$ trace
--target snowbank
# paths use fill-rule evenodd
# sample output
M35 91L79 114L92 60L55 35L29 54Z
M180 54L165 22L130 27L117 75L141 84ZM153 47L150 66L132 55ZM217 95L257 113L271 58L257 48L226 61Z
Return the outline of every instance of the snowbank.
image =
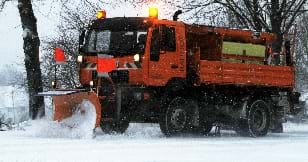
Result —
M26 131L25 130L24 135L29 137L50 138L92 138L93 136L93 130L95 125L96 119L96 113L94 105L92 104L88 101L83 101L79 106L78 111L70 118L61 121L61 122L45 119L32 121L24 123L21 127L25 127Z

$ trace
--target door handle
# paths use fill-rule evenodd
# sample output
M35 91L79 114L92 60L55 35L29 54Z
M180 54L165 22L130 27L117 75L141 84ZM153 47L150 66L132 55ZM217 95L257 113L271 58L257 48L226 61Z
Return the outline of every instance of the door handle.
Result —
M178 68L178 65L176 64L171 64L171 68L174 69Z

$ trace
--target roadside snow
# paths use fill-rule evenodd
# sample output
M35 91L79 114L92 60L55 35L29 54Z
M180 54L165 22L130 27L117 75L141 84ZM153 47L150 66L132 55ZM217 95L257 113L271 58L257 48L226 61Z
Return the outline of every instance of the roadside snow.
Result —
M25 131L16 131L0 132L0 161L6 162L13 161L17 162L22 161L26 161L37 162L41 161L52 162L64 162L68 161L81 162L96 162L100 161L107 162L156 162L160 161L165 162L171 161L176 162L198 161L221 162L271 162L275 161L284 162L294 161L299 162L304 162L308 161L307 151L308 149L308 125L287 123L285 126L285 133L279 134L271 134L262 138L246 138L237 136L233 131L223 131L221 137L210 136L208 137L187 137L167 138L162 135L157 124L138 124L132 123L127 131L121 135L107 135L98 131L96 138L92 139L87 138L79 139L65 135L53 137L39 136L35 133L44 121L31 121L25 127Z

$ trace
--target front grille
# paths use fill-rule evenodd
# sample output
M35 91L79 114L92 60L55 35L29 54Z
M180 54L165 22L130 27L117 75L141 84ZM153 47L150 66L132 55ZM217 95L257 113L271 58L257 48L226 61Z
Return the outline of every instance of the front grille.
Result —
M129 74L128 70L120 70L118 71L113 71L109 73L109 75L112 79L115 84L120 83L128 83L129 81Z
M96 80L98 75L97 71L92 71L92 80Z

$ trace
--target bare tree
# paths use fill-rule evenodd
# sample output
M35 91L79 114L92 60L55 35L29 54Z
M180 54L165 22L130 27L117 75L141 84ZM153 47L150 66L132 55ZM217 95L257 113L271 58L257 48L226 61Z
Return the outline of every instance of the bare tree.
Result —
M213 2L221 5L225 7L229 10L233 12L235 17L240 23L245 25L247 28L251 28L258 31L262 31L263 30L277 34L277 40L273 47L273 51L279 53L281 49L281 47L283 40L283 34L288 33L290 29L294 24L296 18L304 12L303 10L304 4L306 4L307 0L299 0L295 1L281 0L262 1L254 0L245 0L241 1L237 0L229 0L223 1L213 0ZM238 3L241 2L241 5Z
M306 13L299 17L297 25L298 31L298 33L296 39L296 46L295 53L296 53L295 57L297 76L296 74L297 85L296 83L298 91L300 91L307 90L308 86L308 72L307 68L308 58L308 13Z
M21 25L23 30L23 35L24 44L23 46L25 57L24 61L27 75L27 85L29 97L29 109L30 117L33 119L44 116L45 113L44 108L44 101L43 97L37 97L36 94L43 90L41 77L41 73L39 57L39 51L40 41L37 30L37 21L33 11L32 4L32 0L18 0L18 9L21 21ZM0 12L4 8L7 2L14 1L12 0L0 0Z
M175 6L180 9L181 9L192 18L196 20L204 20L209 22L213 21L210 19L220 17L218 16L227 12L231 12L234 17L241 27L245 28L252 29L259 31L266 30L264 31L275 33L277 36L277 40L273 48L274 52L280 53L283 38L283 34L288 33L290 29L294 23L297 17L302 14L305 10L303 9L305 4L307 3L307 0L267 0L263 1L255 0L174 0L164 0L165 3L170 6ZM137 5L150 3L153 0L128 0L132 3Z
M5 86L9 85L14 86L19 86L17 87L21 88L25 86L25 77L23 72L17 68L16 69L16 65L4 65L4 66L0 68L0 76L1 80L0 81L0 85L5 85ZM12 75L13 74L15 75Z
M21 20L21 23L23 31L24 48L25 58L25 64L27 75L27 81L29 97L29 102L30 116L33 120L37 117L41 117L45 115L44 106L44 101L43 97L34 96L39 92L43 90L41 77L41 73L39 57L39 51L40 41L37 30L37 21L33 11L32 6L31 0L18 0L18 8Z
M44 49L43 58L43 65L42 63L44 85L46 88L50 88L50 83L55 80L55 78L59 81L62 87L67 87L72 88L80 86L79 79L78 70L78 66L76 61L79 54L78 52L79 42L78 43L80 33L87 28L88 25L95 17L96 12L101 9L102 5L107 6L114 5L115 3L112 4L104 2L97 2L86 0L73 4L69 3L64 4L60 14L61 22L58 26L58 31L56 35L43 41L43 51ZM67 60L66 64L60 65L55 65L55 62L53 60L53 51L55 47L61 47L65 52ZM57 72L55 72L55 66L57 66Z
M8 1L11 1L9 0L1 0L0 3L0 13L2 11Z

